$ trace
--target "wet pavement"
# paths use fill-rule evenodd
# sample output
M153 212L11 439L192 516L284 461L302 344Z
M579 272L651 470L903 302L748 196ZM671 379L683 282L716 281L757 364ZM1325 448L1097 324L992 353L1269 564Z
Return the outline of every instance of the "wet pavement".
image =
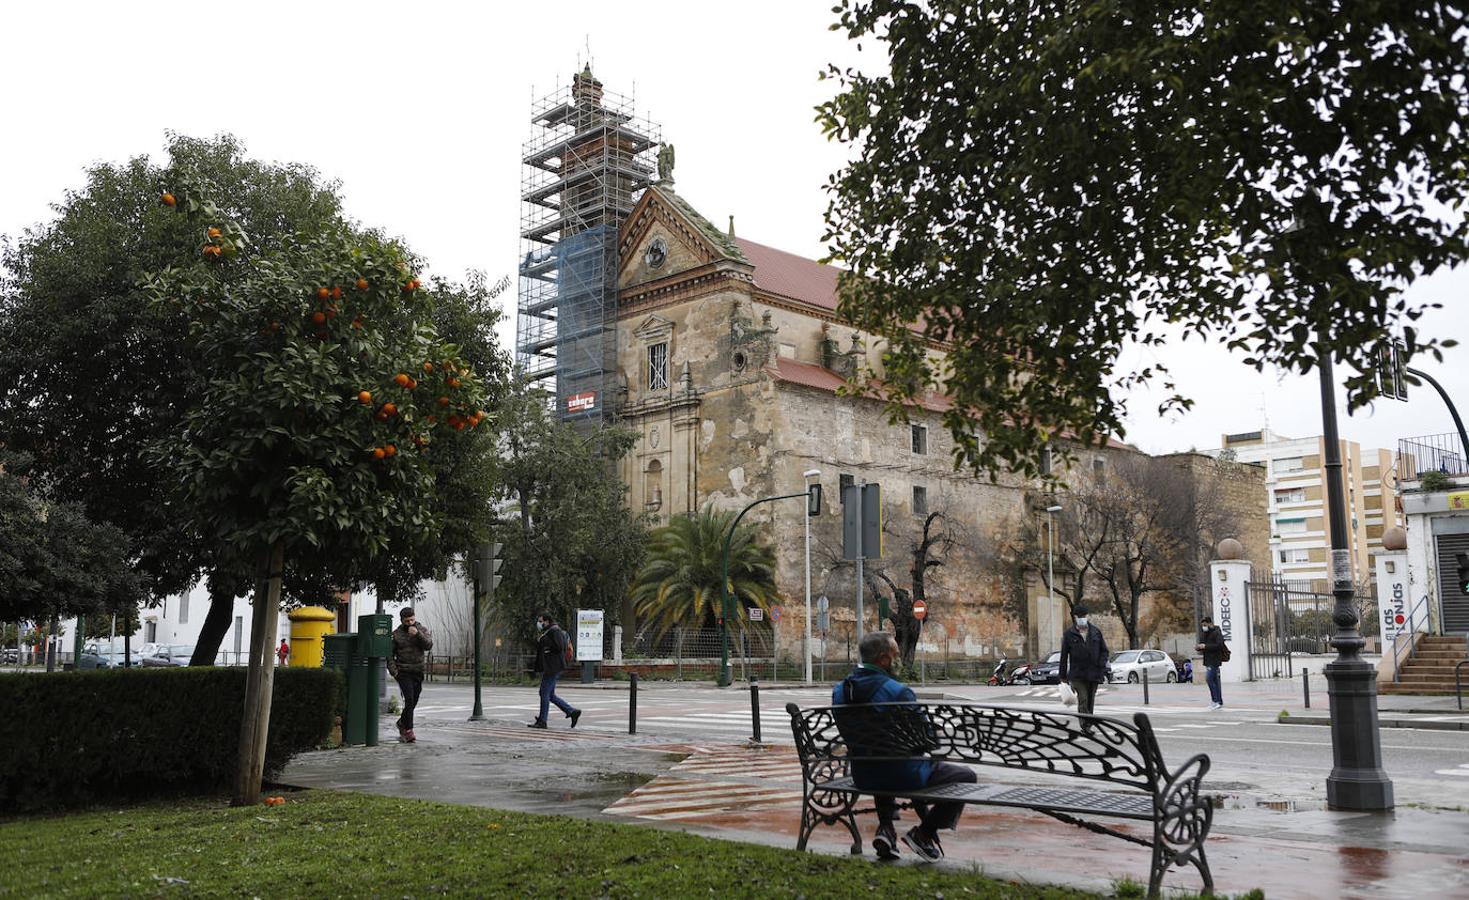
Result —
M562 693L588 713L574 732L556 715L550 731L527 730L519 717L534 697L523 689L496 689L485 722L464 722L462 690L426 690L414 744L398 744L388 722L379 747L321 751L296 758L280 779L286 783L674 828L716 837L794 847L801 806L801 774L780 708L790 699L806 707L820 701L823 690L797 687L762 697L767 745L749 744L750 716L739 695L689 688L642 691L639 735L626 734L626 696L570 687ZM1208 731L1179 712L1171 720L1165 703L1152 711L1170 765L1186 758L1168 742L1214 742L1222 757L1204 787L1219 798L1207 851L1220 894L1261 888L1267 897L1469 897L1469 779L1454 769L1431 768L1469 755L1469 736L1456 732L1402 731L1404 757L1422 740L1428 760L1408 778L1393 771L1399 806L1393 812L1373 814L1329 811L1322 800L1324 775L1307 784L1299 769L1271 764L1303 742L1264 737L1253 747L1220 742L1248 740L1253 727L1268 734L1330 731L1265 723L1282 708L1275 694L1238 692L1239 718ZM946 866L980 868L990 875L1016 881L1063 884L1105 892L1122 877L1146 883L1149 850L1028 812L969 807L957 834L945 837ZM820 828L813 837L812 850L845 855L851 842L844 828ZM977 766L981 779L1019 785L1053 783L1045 777ZM1166 888L1199 890L1203 883L1192 869L1169 873ZM944 689L949 696L998 702L982 689ZM869 841L874 821L870 815L859 823ZM1112 702L1117 709L1129 695L1114 691Z

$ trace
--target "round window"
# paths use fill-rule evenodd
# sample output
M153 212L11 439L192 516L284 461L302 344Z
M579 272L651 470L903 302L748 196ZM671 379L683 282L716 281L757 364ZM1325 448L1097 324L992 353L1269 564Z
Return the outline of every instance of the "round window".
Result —
M645 262L651 268L660 268L667 259L668 251L666 243L662 237L654 237L649 244L645 253Z
M743 371L748 363L748 358L745 350L737 350L733 353L732 360L733 367L735 371Z

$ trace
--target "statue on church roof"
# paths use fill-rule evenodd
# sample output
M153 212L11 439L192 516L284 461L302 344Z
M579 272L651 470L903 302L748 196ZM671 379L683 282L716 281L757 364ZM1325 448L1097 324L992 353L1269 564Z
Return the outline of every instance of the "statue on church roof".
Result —
M675 154L674 147L671 143L665 143L660 148L657 154L657 170L659 181L672 183Z

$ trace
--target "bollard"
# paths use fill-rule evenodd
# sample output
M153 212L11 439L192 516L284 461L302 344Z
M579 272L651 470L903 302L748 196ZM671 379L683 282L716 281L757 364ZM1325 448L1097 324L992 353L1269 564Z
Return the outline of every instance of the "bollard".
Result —
M1149 691L1150 681L1148 669L1143 669L1143 686L1144 704L1149 706L1150 700L1150 695Z
M761 743L761 732L759 698L758 678L751 678L750 683L750 689L752 712L753 742L757 743Z
M638 674L634 671L630 676L629 724L629 734L636 734L637 703L638 691Z
M1310 693L1308 675L1308 669L1302 668L1301 673L1303 682L1304 704L1305 708L1309 709L1311 705L1310 700Z

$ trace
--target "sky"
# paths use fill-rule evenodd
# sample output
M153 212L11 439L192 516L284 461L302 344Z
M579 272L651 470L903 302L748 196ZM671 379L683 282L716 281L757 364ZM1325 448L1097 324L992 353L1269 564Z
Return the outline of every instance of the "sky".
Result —
M14 235L51 216L50 205L83 184L87 165L161 154L168 130L200 137L232 132L260 160L307 163L340 183L349 215L401 237L429 261L429 273L451 278L482 269L491 283L514 272L519 249L521 147L531 136L531 100L563 85L588 60L607 89L635 97L639 112L661 125L665 141L676 145L676 190L713 222L723 226L733 214L740 236L813 258L823 256L824 184L848 158L849 148L826 140L814 120L814 108L835 89L817 76L830 63L881 68L873 46L861 52L833 31L829 0L607 4L572 0L543 4L267 2L221 6L141 1L132 3L30 3L1 5L0 83L6 84L6 139L0 142L0 234ZM1222 433L1257 430L1263 424L1294 438L1321 433L1318 377L1253 372L1221 347L1194 340L1126 359L1167 365L1195 406L1187 414L1158 417L1159 392L1129 396L1126 440L1150 452L1215 448ZM1405 403L1384 401L1347 419L1339 391L1342 437L1393 450L1399 438L1453 430L1440 400L1425 385ZM1468 271L1428 278L1412 287L1412 298L1445 305L1422 320L1424 332L1463 339ZM1469 349L1446 350L1444 362L1418 361L1469 409Z

